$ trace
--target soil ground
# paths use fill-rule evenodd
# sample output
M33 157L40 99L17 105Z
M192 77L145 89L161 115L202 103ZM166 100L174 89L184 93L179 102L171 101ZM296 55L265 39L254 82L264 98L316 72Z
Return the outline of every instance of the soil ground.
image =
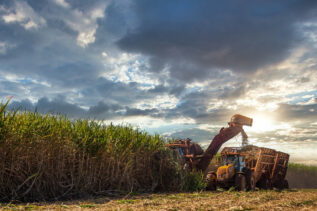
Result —
M317 210L317 189L304 189L300 190L294 189L279 192L275 190L267 191L244 192L226 191L191 193L169 193L151 194L129 195L122 197L113 198L105 197L83 200L66 201L62 202L46 203L10 204L0 204L0 209L3 210L133 210L168 210L172 211L181 210L258 210Z

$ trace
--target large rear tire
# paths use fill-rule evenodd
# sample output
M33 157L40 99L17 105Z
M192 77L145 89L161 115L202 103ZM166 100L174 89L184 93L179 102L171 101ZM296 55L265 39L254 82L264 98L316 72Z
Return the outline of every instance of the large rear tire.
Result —
M238 191L245 191L247 187L246 180L246 178L244 174L236 174L235 179L235 189Z
M267 178L264 178L260 179L260 180L258 184L258 187L261 189L272 189L272 185L270 180Z
M285 179L284 179L278 183L277 188L281 190L285 189L289 189L288 181Z
M281 179L283 180L280 180L277 182L276 183L274 186L276 188L280 190L287 189L289 189L289 185L287 180L285 179Z
M249 178L248 181L248 185L247 190L250 191L255 191L256 184L254 172L250 172Z
M243 171L245 173L247 185L247 191L254 191L256 186L256 182L255 179L254 172L248 168L244 168Z
M289 185L288 180L284 179L286 180L283 180L283 188L285 189L289 189Z

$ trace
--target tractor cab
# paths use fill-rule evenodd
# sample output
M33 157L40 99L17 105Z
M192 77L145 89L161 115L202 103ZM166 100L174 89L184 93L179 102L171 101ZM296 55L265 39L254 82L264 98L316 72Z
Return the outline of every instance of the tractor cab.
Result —
M234 153L236 154L229 154L222 156L223 165L225 166L226 165L233 164L234 168L236 172L241 172L244 167L245 167L245 161L244 163L242 156L240 154Z
M236 175L236 173L242 172L243 168L246 166L244 160L239 151L240 148L231 148L231 151L228 150L228 148L224 148L224 149L221 153L222 162L222 166L217 169L217 181L219 182L223 182L227 183L231 181L230 180L234 179L234 175Z

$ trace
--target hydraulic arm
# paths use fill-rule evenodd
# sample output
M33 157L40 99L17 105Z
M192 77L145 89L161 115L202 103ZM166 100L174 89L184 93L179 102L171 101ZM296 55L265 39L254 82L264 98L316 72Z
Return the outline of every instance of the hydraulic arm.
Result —
M253 126L252 125L252 119L239 114L237 114L232 117L230 122L228 123L230 127L224 128L222 128L219 133L215 136L207 149L203 154L195 168L205 171L214 155L215 155L223 144L241 132L244 144L247 143L247 139L248 137L243 129L243 125Z

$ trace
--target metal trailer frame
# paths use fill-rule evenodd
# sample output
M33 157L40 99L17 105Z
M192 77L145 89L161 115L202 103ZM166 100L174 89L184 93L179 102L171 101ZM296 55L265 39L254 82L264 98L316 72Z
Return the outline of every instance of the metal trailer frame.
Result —
M268 188L272 187L283 188L283 184L285 183L285 178L287 171L289 156L289 154L277 151L272 149L261 147L256 147L258 153L254 154L248 151L243 151L243 148L235 147L226 147L221 151L221 156L236 155L240 155L244 160L246 167L250 169L254 174L256 183L263 183L267 183ZM260 184L257 186L261 186Z

